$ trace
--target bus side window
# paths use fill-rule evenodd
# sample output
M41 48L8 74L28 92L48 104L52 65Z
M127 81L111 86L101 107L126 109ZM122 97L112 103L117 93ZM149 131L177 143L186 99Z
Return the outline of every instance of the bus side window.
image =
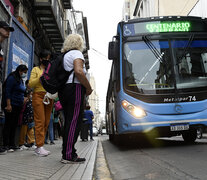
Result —
M116 66L115 71L116 85L116 91L118 92L120 89L120 63L119 56L118 54L118 58L115 62L115 68Z
M115 80L116 82L116 78L115 67L115 62L113 60L112 69L112 75L111 73L112 77L111 77L113 84Z
M121 67L117 64L119 64L118 61L113 61L111 71L111 76L110 80L111 78L112 87L113 91L117 91L113 93L117 94L115 93L118 92L120 89L120 84L119 71L120 73L119 68Z

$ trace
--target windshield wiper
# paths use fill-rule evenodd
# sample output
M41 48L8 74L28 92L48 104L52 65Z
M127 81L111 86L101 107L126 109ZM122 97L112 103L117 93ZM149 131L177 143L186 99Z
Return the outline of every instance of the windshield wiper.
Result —
M147 37L148 36L143 36L142 38L143 40L152 52L156 58L156 60L153 64L145 74L142 78L139 83L142 83L149 73L158 62L163 63L163 58L162 60L164 53L165 52L160 53L155 46Z
M152 52L158 61L161 63L163 62L163 59L162 58L164 54L164 52L162 53L159 52L153 43L149 40L147 36L143 36L142 39L146 44Z

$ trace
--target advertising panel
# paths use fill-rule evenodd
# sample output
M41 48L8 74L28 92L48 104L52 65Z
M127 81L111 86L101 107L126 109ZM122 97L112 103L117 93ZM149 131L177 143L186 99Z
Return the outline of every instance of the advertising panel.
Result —
M13 16L12 21L12 26L14 27L15 31L11 34L10 43L9 53L8 62L8 70L7 74L8 74L16 69L17 66L21 64L25 64L28 68L28 71L27 78L29 78L30 73L33 66L34 54L34 40L31 35L27 32L17 20Z

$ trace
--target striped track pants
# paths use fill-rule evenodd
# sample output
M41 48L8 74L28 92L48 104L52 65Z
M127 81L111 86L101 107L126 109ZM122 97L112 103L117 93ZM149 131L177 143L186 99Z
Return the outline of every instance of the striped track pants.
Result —
M63 107L65 117L64 130L63 136L62 157L64 159L70 160L76 157L77 157L75 146L81 127L83 111L83 105L85 94L85 89L82 85L74 83L70 83L72 84L66 84L66 86L58 93L59 95L60 101Z

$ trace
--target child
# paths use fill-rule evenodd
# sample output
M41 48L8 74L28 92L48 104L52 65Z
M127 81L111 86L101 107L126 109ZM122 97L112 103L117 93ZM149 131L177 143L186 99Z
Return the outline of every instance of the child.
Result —
M25 94L26 96L25 105L24 103L23 112L22 121L22 125L20 133L19 146L20 144L20 150L24 150L28 149L28 147L33 150L37 147L34 144L35 140L34 133L34 120L33 116L32 99L32 91L31 89L27 89ZM25 146L26 141L25 138L27 134L27 145Z

